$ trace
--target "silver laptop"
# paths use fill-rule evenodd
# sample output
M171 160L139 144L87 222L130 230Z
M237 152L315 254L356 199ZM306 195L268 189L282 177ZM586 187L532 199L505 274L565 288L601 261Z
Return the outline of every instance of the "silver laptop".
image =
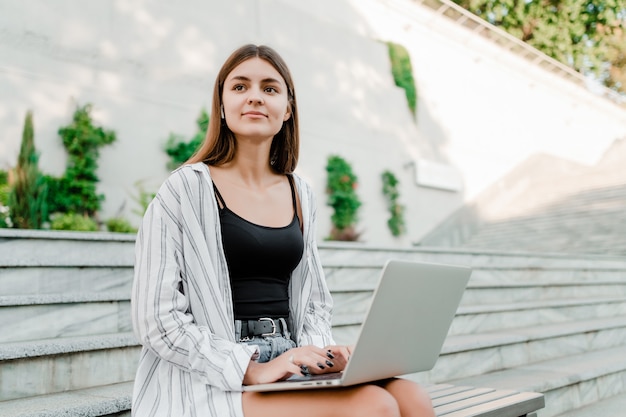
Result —
M432 369L437 360L471 273L470 267L395 260L390 260L385 264L381 277L348 364L343 372L305 377L295 375L286 380L272 383L244 386L244 391L271 391L348 386Z

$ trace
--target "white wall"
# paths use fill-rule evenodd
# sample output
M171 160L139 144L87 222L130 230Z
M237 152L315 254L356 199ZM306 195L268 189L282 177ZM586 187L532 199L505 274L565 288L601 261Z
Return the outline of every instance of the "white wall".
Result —
M188 1L182 5L160 0L28 1L0 0L0 167L6 169L16 162L25 110L34 110L36 142L43 171L58 175L64 171L65 157L56 130L69 122L75 103L93 103L95 121L118 132L118 142L101 150L99 191L106 195L102 217L111 217L121 210L128 218L136 207L134 182L144 179L146 187L153 190L167 177L166 156L162 149L170 131L191 136L201 106L209 107L214 77L227 54L245 42L266 43L276 48L289 64L295 79L301 117L302 143L299 173L310 180L318 194L319 239L330 231L330 210L325 204L325 165L328 154L337 153L352 162L360 181L359 194L364 202L359 228L364 231L363 240L378 244L407 244L417 240L462 203L465 194L415 186L412 162L418 158L450 163L461 171L468 196L472 196L533 151L546 150L591 162L614 137L626 133L624 115L579 89L560 86L558 81L447 22L433 22L431 11L419 9L410 23L405 12L381 6L383 0L293 2L285 0ZM403 92L393 85L386 48L379 40L394 39L411 50L419 97L418 129L408 112ZM408 235L400 239L391 238L385 223L387 216L380 190L380 172L390 168L401 180L401 200L407 207Z
M626 105L619 106L593 93L498 46L494 43L428 8L415 6L410 0L352 0L353 5L358 6L374 35L406 45L411 54L418 91L418 126L431 143L436 143L452 164L461 170L466 186L466 199L471 199L530 155L543 152L589 165L595 164L613 141L626 136Z

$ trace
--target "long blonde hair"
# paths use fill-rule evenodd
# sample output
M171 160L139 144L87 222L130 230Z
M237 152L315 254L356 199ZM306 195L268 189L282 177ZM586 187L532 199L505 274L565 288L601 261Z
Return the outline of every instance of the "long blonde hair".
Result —
M295 169L298 161L299 151L299 127L295 91L293 81L287 65L277 52L268 46L248 44L241 47L233 52L224 63L217 76L214 87L211 111L211 116L205 140L200 147L186 163L203 162L207 164L217 166L227 163L233 159L237 150L235 137L233 133L221 119L222 96L225 81L230 72L241 63L255 57L265 60L275 68L283 78L287 86L290 115L289 119L283 123L281 130L274 136L270 150L270 164L273 170L280 174L292 173Z

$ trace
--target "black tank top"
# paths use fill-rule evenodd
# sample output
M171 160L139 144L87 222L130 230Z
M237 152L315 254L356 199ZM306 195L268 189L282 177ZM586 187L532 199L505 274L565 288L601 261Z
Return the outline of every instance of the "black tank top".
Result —
M215 194L221 204L219 213L222 233L222 239L231 282L235 319L242 320L266 317L276 318L289 316L289 295L288 290L291 273L299 263L303 253L304 243L297 212L295 190L292 177L288 176L291 189L294 212L292 222L284 227L270 227L258 225L248 221L229 210L214 183Z

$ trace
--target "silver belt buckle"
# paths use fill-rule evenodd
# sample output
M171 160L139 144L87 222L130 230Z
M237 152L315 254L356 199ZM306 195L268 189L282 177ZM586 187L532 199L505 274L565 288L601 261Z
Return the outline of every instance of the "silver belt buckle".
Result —
M262 337L271 336L276 334L276 330L277 328L276 324L274 320L270 318L260 318L257 320L262 321L268 321L270 322L272 327L272 331L271 333L267 333L261 334Z

